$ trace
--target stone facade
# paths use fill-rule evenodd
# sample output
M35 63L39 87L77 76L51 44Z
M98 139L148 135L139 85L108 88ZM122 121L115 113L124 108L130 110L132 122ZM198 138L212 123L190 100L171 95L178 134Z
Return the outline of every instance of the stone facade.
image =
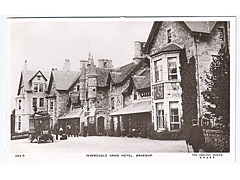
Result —
M150 35L153 40L151 42L147 42L148 49L147 52L152 58L151 63L151 81L155 86L154 79L154 62L164 56L171 56L178 51L174 50L170 50L168 47L174 44L181 48L185 48L186 52L186 56L188 60L193 56L195 57L196 61L196 79L198 83L198 97L197 101L199 111L198 118L202 116L203 112L203 108L205 103L203 98L202 93L206 88L205 81L206 77L206 73L209 72L210 64L214 55L217 55L222 45L228 46L229 42L229 22L216 22L215 24L212 22L173 22L175 21L170 22L164 21L166 22L159 22L154 25L156 28L155 32ZM178 90L171 91L168 87L171 83L167 85L165 80L164 85L164 98L177 95L180 98L176 101L181 101L181 88L177 84ZM153 121L156 122L156 118L155 114L154 109L156 109L156 102L152 105L153 111ZM163 76L168 73L168 66L164 64L165 70L163 67ZM152 97L153 103L154 101L154 93L152 88ZM207 28L207 30L203 28L203 26ZM163 51L162 53L158 51ZM222 31L222 33L218 31ZM180 82L180 80L176 83ZM180 102L179 107L180 108Z

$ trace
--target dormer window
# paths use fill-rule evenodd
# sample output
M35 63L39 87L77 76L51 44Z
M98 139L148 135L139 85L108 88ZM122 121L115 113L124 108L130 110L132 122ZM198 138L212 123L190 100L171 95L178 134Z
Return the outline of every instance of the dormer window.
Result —
M167 32L167 43L170 43L172 40L171 29L168 29Z

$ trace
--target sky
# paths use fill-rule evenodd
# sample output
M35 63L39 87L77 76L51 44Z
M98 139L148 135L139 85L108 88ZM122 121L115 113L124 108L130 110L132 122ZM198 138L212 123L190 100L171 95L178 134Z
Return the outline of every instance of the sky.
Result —
M104 58L113 60L113 66L118 67L131 62L134 56L134 41L141 41L146 42L150 32L153 22L145 19L142 21L131 21L112 19L62 19L12 19L8 20L8 43L10 62L11 84L11 94L12 104L14 105L21 71L25 60L28 62L28 70L35 70L50 71L54 67L62 71L64 60L69 58L71 62L71 69L78 71L80 67L79 60L87 60L89 51L93 56L95 64L97 66L97 60Z

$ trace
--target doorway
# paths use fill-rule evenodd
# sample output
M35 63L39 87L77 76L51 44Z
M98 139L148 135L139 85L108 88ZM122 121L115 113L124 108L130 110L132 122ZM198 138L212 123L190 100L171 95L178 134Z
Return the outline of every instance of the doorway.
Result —
M103 118L102 116L98 118L98 123L97 121L98 127L98 135L104 135L104 116Z

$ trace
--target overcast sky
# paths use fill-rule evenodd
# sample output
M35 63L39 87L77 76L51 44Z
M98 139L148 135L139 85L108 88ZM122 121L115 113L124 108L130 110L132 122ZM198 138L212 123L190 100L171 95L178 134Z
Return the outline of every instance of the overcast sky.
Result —
M11 77L11 92L13 101L17 93L17 89L20 77L20 73L23 67L24 60L28 60L28 70L36 70L50 71L53 66L59 69L63 69L63 63L65 59L71 59L72 70L79 70L79 60L87 59L88 55L88 51L92 53L96 66L98 59L105 58L113 60L114 68L131 62L134 56L134 41L146 41L150 32L153 22L154 21L114 21L111 19L108 21L98 21L94 20L80 21L76 19L46 19L44 20L34 19L26 20L18 19L9 21L10 29L8 29L10 41Z

